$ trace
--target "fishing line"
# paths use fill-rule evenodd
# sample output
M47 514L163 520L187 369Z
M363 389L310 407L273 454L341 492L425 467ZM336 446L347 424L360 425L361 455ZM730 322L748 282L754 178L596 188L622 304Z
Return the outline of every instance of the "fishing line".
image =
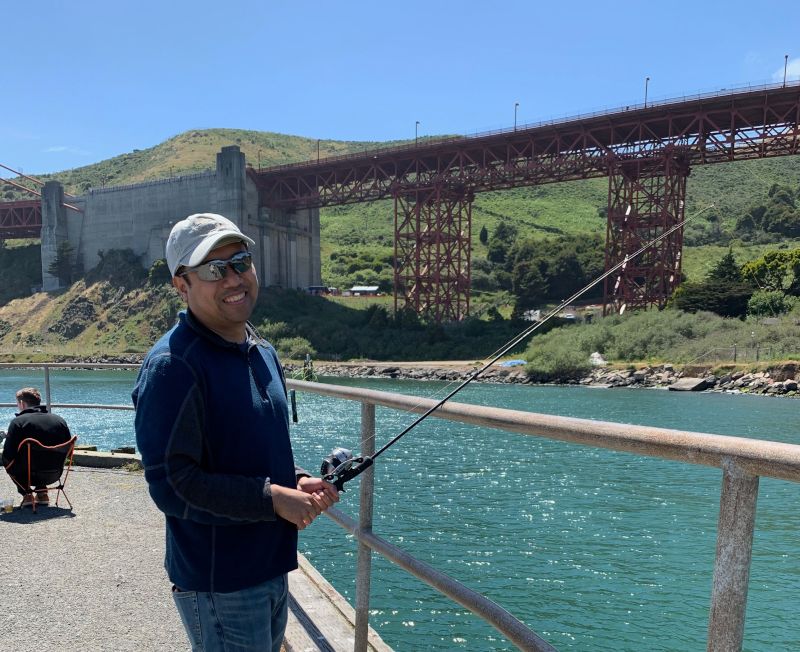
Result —
M335 448L322 462L323 479L333 484L339 491L343 491L344 483L356 477L374 464L375 459L396 443L404 436L489 368L508 352L536 331L565 308L602 281L618 271L623 269L633 260L656 244L681 228L687 223L707 210L714 207L712 203L676 224L643 245L632 253L626 254L623 260L612 267L549 311L543 319L526 328L493 353L485 364L472 372L450 392L423 413L374 453L370 456L353 457L352 452L340 447ZM633 208L629 205L625 213L626 219Z

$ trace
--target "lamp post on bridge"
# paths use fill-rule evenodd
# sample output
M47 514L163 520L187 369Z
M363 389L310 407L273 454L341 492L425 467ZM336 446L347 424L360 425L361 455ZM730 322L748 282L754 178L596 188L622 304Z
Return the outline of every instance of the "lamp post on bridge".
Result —
M420 121L417 120L415 126L415 146L417 146L418 142L418 128L420 124Z
M515 102L514 109L514 131L518 130L517 129L517 111L519 106L519 102Z
M260 147L257 151L258 167L260 170L261 168L261 151Z
M648 77L647 75L645 82L645 87L644 104L644 108L647 108L648 87L650 79L649 75Z
M786 85L787 74L788 58L788 54L786 54L784 58L785 60L784 66L783 87L787 86Z

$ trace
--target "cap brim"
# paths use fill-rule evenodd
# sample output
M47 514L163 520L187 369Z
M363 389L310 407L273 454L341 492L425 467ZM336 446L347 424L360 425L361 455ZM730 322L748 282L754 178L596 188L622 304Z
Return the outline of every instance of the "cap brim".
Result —
M234 231L224 231L215 233L197 246L188 260L182 264L188 267L193 267L198 265L205 259L208 254L216 248L235 242L243 242L251 246L255 246L255 241L240 232Z

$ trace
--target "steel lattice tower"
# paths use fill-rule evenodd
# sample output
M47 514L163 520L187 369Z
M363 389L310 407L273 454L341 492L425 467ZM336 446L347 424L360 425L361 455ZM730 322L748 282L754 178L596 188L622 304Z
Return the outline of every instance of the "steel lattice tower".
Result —
M606 243L605 269L609 269L646 244L683 220L686 185L689 168L684 156L674 151L667 151L663 155L649 159L638 158L627 161L612 161L609 172L608 213ZM648 249L604 282L604 314L654 306L662 309L681 280L681 257L683 233L682 228Z
M472 193L437 184L431 187L400 189L394 195L395 229L395 310L407 308L436 322L460 321L469 314L471 217Z

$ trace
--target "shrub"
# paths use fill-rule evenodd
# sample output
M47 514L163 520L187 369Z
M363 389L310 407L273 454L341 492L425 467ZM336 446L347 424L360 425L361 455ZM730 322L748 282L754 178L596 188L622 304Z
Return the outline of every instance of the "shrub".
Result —
M791 310L794 304L792 300L779 291L756 290L748 301L747 310L748 315L761 316L774 316L785 313Z
M316 356L317 352L307 339L300 337L293 337L280 340L275 345L280 357L288 359L302 359L307 355Z
M258 328L259 334L265 339L272 343L292 335L292 330L286 322L274 322L264 321Z
M591 365L588 355L574 347L570 341L551 340L547 343L537 346L535 342L530 350L526 371L533 380L539 382L561 382L580 378L585 376L591 371Z
M713 280L700 283L684 283L676 290L671 299L670 304L676 308L688 312L709 311L725 317L742 317L746 314L748 302L753 292L753 288L747 284Z
M166 259L156 259L153 263L148 271L147 283L151 286L156 286L164 284L171 284L172 278L167 265Z
M105 280L114 286L130 289L140 286L147 276L147 271L143 268L140 258L130 249L111 249L106 252L99 250L100 263L86 275L87 284Z

